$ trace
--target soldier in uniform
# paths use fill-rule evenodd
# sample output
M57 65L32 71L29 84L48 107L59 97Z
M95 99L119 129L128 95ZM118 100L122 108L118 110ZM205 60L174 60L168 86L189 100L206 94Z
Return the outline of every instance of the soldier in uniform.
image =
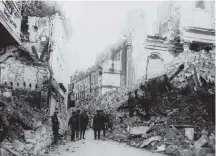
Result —
M79 108L76 112L76 130L75 128L76 134L76 139L79 139L80 129L80 111Z
M59 131L58 133L59 129L59 121L57 116L58 112L57 109L54 113L54 115L52 117L52 126L54 139L54 143L57 143L59 136Z
M93 123L94 137L95 141L97 138L100 139L100 133L103 128L102 123L102 119L101 115L100 110L97 110L97 114L96 114L93 119Z
M151 103L151 96L146 85L141 85L140 88L143 92L141 99L141 104L142 108L144 108L146 114L146 118L149 119L150 118L149 114Z
M132 92L128 92L129 97L128 98L128 102L129 116L132 117L133 117L134 112L134 108L133 101Z
M80 139L83 139L81 138L85 139L85 132L87 128L88 124L89 118L85 110L81 113L80 118Z
M75 127L77 126L76 123L76 112L72 112L72 115L70 119L69 120L68 126L71 128L71 141L75 141L75 133L77 128Z
M106 118L105 114L103 110L100 111L101 121L101 125L103 132L103 137L105 137L106 131L106 125L105 127L106 123Z

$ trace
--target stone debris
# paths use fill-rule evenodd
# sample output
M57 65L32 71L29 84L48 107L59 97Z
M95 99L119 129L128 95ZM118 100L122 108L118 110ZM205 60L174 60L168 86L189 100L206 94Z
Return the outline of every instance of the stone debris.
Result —
M133 136L139 136L146 135L147 131L148 133L149 127L143 126L135 126L137 127L133 127L129 128L129 134Z
M176 154L176 155L181 156L193 156L193 151L192 150L184 149L179 149Z
M207 145L209 141L209 139L207 135L203 135L195 142L194 147L197 148L203 147Z
M152 137L148 139L143 141L143 143L139 146L142 148L146 147L147 146L151 143L156 141L160 142L158 141L161 141L162 137L161 139L161 136L155 136L153 137Z
M196 83L194 68L191 62L194 62L196 67L196 71L198 75L204 78L209 88L214 87L213 83L214 75L214 62L213 60L214 54L211 50L210 52L201 51L199 52L183 52L173 61L167 65L167 74L169 78L179 66L179 65L183 63L185 67L182 72L171 81L172 88L169 92L163 93L158 93L157 98L153 104L150 112L151 118L148 122L143 116L145 114L144 110L138 105L138 101L134 100L135 108L134 117L129 117L128 107L127 109L128 90L133 91L132 96L135 97L134 91L136 87L133 90L129 89L121 89L109 92L102 96L88 101L80 101L80 108L86 109L91 117L95 114L96 109L103 109L109 117L110 123L109 128L108 138L119 142L123 142L134 147L145 147L150 150L155 151L162 152L173 155L182 156L192 156L196 153L209 152L209 150L205 150L201 148L213 149L210 152L214 152L213 148L215 144L215 128L211 118L210 117L211 112L208 105L206 107L206 102L202 100L200 92L211 95L215 95L213 88L213 92L205 91L203 92L203 86L200 80ZM150 139L158 136L162 137L156 141L152 141ZM138 89L138 97L140 93Z
M166 150L166 146L164 145L165 144L158 146L156 150L154 151L158 152L162 152Z
M189 138L190 140L194 140L194 128L185 128L185 136Z
M171 154L175 153L178 149L178 146L176 145L169 145L165 150L166 155L167 154Z
M9 156L12 154L17 156L19 155L21 156L38 155L41 150L50 145L51 145L53 136L51 119L48 113L44 112L28 106L27 102L21 100L16 98L16 94L12 94L13 96L9 98L4 96L0 97L0 102L6 107L1 114L2 118L8 126L8 133L3 143L2 149L2 153L5 153L4 156ZM59 133L63 136L67 128L67 122L65 122L67 117L59 113L60 128Z

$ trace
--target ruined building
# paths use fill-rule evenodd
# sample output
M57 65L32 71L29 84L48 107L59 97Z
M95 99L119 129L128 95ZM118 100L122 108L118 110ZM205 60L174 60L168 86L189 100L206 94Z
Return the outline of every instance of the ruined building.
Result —
M23 20L22 13L22 4L19 2L5 1L0 2L1 9L0 11L1 15L0 26L1 36L0 49L1 53L0 60L1 58L0 65L1 63L0 74L0 78L1 84L4 84L6 86L12 87L14 91L17 90L21 90L25 89L30 92L32 91L36 91L36 99L34 103L32 98L30 104L31 105L37 108L41 108L41 104L43 103L45 99L41 98L40 99L41 95L37 92L42 89L42 83L48 74L49 73L45 66L35 57L35 55L24 46L22 41L21 24L22 18ZM42 101L37 104L37 100Z
M35 11L31 8L26 7L23 11L22 29L21 29L23 36L23 45L30 51L35 54L38 59L45 64L46 68L49 69L49 75L47 75L47 81L44 82L50 86L48 90L48 106L50 111L50 115L52 115L55 109L59 109L61 111L66 110L67 96L66 97L67 87L67 82L69 82L67 75L68 66L67 65L67 58L69 52L70 54L69 39L71 36L71 29L70 24L64 16L64 14L61 10L61 6L56 2L47 2L42 5L44 5L40 11L36 10ZM40 6L41 2L36 1L34 7ZM28 6L28 4L25 5Z
M158 9L158 21L153 24L157 24L155 35L149 35L145 30L144 25L141 30L142 21L144 16L141 10L134 10L129 17L133 15L134 19L139 19L134 17L140 17L139 21L135 21L139 26L134 27L134 29L131 29L132 39L132 65L135 66L135 76L134 82L135 82L144 76L146 80L160 75L164 73L166 69L165 65L171 61L177 56L184 51L199 51L203 49L208 51L209 50L214 49L215 35L215 14L214 1L205 1L195 0L197 1L180 2L170 1L162 2ZM135 33L136 31L141 33Z
M40 102L35 102L34 106L40 109L52 107L52 112L56 105L59 109L66 109L65 105L67 102L66 90L67 92L67 80L69 83L69 80L65 79L67 71L66 62L67 55L63 55L66 53L70 53L70 49L68 41L70 36L70 29L68 26L68 20L65 19L62 14L56 3L44 2L37 1L33 2L23 2L1 1L1 33L2 35L0 44L1 48L1 82L12 87L15 89L25 89L38 92L38 100L40 101L40 93L44 94L43 104ZM51 83L53 87L48 90L48 87L44 87L44 83ZM46 103L49 96L50 98L50 106ZM60 103L59 106L53 103ZM52 100L54 96L56 100ZM57 93L57 95L52 95Z
M8 132L6 144L11 144L10 148L3 147L4 152L15 153L19 153L15 155L37 155L41 150L52 143L52 126L49 121L50 117L57 108L60 112L59 114L60 126L60 133L63 134L66 129L65 123L67 116L66 110L67 96L67 85L69 81L69 77L66 76L68 72L67 60L70 49L69 40L71 36L71 29L69 21L65 18L64 14L61 10L61 5L57 2L35 1L0 1L0 32L1 36L0 41L0 107L0 115L5 117L10 125L7 132ZM22 145L23 149L17 148L17 145ZM25 144L30 148L24 149ZM6 112L9 107L10 114Z
M170 1L162 2L158 9L158 19L155 23L155 35L149 35L148 33L144 11L140 9L136 9L129 12L127 16L127 27L123 34L127 39L123 45L120 60L116 56L113 62L108 56L109 52L102 55L105 61L103 61L86 73L71 79L71 90L73 102L79 99L86 99L87 93L86 87L89 89L92 96L102 95L108 91L124 86L128 87L132 87L140 80L145 79L147 80L162 75L166 72L168 64L180 54L186 51L190 52L203 50L206 51L214 51L215 33L214 24L214 1L205 2L196 0L198 1L182 2L178 2ZM110 72L111 70L115 66L115 72ZM102 75L99 74L101 71Z
M95 65L87 70L88 71L75 73L74 74L71 78L70 88L70 92L69 96L70 100L68 107L70 107L75 106L75 102L77 101L89 99L99 96L99 95L103 95L107 92L117 89L121 87L125 87L129 86L133 72L132 73L129 64L128 56L130 52L130 39L126 39L128 40L120 40L115 44L107 47L104 51L96 60L96 61Z

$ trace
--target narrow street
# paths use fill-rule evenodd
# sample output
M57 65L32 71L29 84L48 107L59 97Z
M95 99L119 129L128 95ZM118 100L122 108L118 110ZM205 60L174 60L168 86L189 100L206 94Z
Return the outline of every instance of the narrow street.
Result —
M86 135L86 140L77 141L76 143L70 142L68 136L68 141L65 145L55 146L50 149L49 154L44 154L40 156L44 156L92 156L124 156L131 156L131 154L138 156L164 156L163 154L153 153L144 150L138 149L133 148L123 144L114 142L115 141L102 141L94 140L92 130L89 130Z
M0 118L0 156L164 156L168 155L177 156L215 156L215 150L215 22L215 1L196 0L180 1L175 0L145 1L96 1L26 0L0 0ZM86 139L71 141L69 129L74 133L85 130L90 127L86 132ZM94 140L93 129L99 131L108 130L106 139Z

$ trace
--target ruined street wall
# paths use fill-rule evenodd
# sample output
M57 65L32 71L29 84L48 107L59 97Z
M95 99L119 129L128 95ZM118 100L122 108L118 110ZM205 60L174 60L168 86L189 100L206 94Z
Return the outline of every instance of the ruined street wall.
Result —
M1 82L6 83L7 83L7 85L11 86L11 82L13 83L13 87L16 88L28 88L32 90L35 90L37 85L39 89L39 87L42 87L42 82L44 82L48 77L48 71L43 67L28 65L25 64L13 57L6 59L4 67L1 68ZM25 87L24 85L24 81L26 85ZM31 88L30 86L31 83Z

